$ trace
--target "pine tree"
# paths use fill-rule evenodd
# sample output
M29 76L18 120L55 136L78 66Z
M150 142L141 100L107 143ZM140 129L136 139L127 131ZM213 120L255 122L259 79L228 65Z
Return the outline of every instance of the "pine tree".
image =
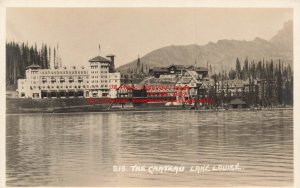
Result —
M47 50L45 48L46 45L42 44L42 48L38 49L36 44L33 45L35 46L29 46L27 42L26 45L24 42L20 43L11 42L7 42L6 45L6 82L8 87L15 89L17 83L17 79L21 78L25 78L25 75L26 67L32 64L35 64L40 66L43 68L49 68L46 61L48 54Z
M282 105L282 100L283 98L282 93L283 95L282 91L283 93L282 88L282 78L281 67L281 63L279 59L279 65L277 77L277 99L280 105L281 103Z
M248 61L248 57L245 58L247 59L245 59L243 68L242 75L241 79L245 80L249 78L249 68Z
M140 67L141 69L140 65L141 66L140 64L140 60L139 55L137 61L136 73L139 74L140 72Z
M54 48L53 52L54 50L53 55L53 67L56 68L57 67L57 63L56 50L54 46Z
M51 68L51 48L49 46L49 52L47 66L49 68Z
M236 78L239 79L240 79L241 69L241 67L239 59L237 57L236 62Z

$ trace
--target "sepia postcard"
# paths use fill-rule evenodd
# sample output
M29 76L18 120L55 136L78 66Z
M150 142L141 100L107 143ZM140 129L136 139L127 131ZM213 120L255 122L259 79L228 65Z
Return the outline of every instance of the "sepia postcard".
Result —
M295 187L299 187L299 134L297 107L299 45L300 1L187 1L41 1L0 1L1 23L1 118L1 182L4 187Z

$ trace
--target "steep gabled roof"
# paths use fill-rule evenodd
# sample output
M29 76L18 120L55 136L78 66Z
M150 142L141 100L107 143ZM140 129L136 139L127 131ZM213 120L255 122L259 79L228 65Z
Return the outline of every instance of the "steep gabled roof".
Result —
M112 61L101 56L97 56L89 60L89 62L105 62L109 63Z
M192 78L195 82L196 83L200 83L197 77L198 77L198 76L197 72L188 70L187 71Z
M197 84L199 84L200 83L198 79L196 77L198 76L197 72L188 70L183 74L182 74L180 78L178 79L177 83L180 82L182 83L180 84L189 84L192 80ZM190 77L184 77L187 73Z

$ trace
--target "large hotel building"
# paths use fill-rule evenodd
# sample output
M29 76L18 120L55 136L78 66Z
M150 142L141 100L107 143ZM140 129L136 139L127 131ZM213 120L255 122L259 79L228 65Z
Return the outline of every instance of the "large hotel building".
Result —
M32 65L27 67L26 72L26 79L18 79L18 88L17 90L20 98L34 98L38 99L43 98L50 98L95 97L104 97L117 98L117 89L120 85L121 74L111 69L114 64L114 55L105 56L109 58L109 59L99 56L89 60L89 66L66 68L65 67L52 69L43 69L38 65Z

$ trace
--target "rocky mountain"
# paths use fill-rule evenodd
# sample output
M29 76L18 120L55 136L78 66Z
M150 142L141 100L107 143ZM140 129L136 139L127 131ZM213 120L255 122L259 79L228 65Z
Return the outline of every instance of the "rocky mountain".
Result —
M173 64L193 65L206 67L208 63L218 71L222 68L227 69L235 67L235 61L237 56L242 62L247 56L249 60L254 60L256 61L264 59L268 60L272 59L276 62L280 58L284 63L288 63L292 65L293 59L293 21L287 21L279 32L268 41L260 38L256 38L252 41L228 40L220 40L215 43L211 42L205 45L195 45L197 44L177 46L172 45L155 50L141 57L141 62L149 68L163 66L167 66ZM125 72L129 69L136 68L137 60L131 62L117 68L120 72Z
M279 31L278 32L276 35L271 38L270 42L275 45L276 45L276 47L284 51L286 50L291 51L293 50L293 23L291 20L287 22L284 25L283 29Z

